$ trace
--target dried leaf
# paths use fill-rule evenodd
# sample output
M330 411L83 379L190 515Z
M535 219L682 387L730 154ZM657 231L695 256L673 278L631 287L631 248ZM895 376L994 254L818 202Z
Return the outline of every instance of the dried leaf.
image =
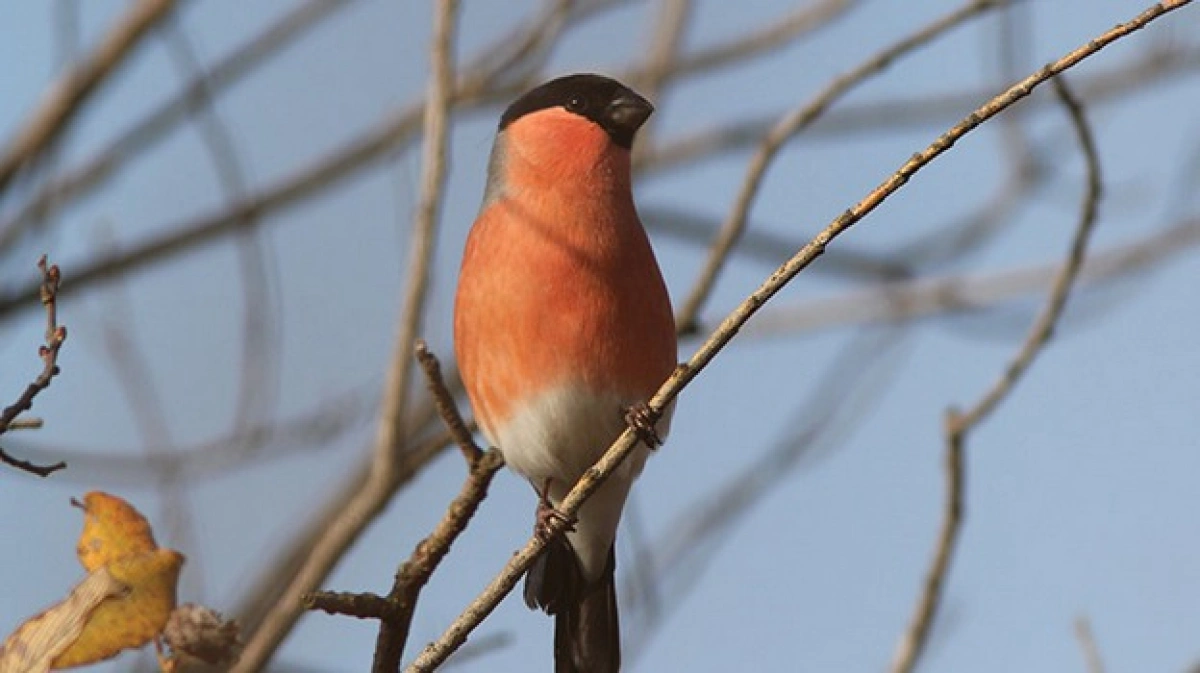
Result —
M66 601L29 620L10 637L0 655L0 673L32 672L83 665L111 658L124 649L141 647L161 634L176 604L176 587L184 557L175 550L157 548L149 523L139 512L122 499L100 492L87 493L82 503L74 502L85 511L84 527L77 546L78 557L90 575Z
M109 598L93 611L84 629L75 642L53 662L53 668L64 668L97 662L113 657L124 649L140 647L150 642L162 631L176 603L176 585L184 557L177 552L167 549L159 549L129 556L108 563L106 567L114 577L129 587L128 593L119 597Z
M91 573L73 589L67 599L23 623L5 642L0 649L0 673L44 673L50 669L51 662L76 641L94 610L108 598L122 594L127 588L104 568L99 568Z

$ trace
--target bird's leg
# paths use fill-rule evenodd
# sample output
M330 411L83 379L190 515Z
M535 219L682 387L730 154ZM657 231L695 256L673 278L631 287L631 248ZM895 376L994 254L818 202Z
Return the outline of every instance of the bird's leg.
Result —
M658 417L644 401L623 408L623 417L625 421L634 431L640 440L652 450L656 449L664 443L654 427Z
M535 517L534 534L543 541L550 539L552 532L550 526L551 520L556 519L563 521L566 525L563 531L575 531L576 517L568 517L556 509L549 500L549 490L551 479L546 478L541 489L535 488L539 496Z

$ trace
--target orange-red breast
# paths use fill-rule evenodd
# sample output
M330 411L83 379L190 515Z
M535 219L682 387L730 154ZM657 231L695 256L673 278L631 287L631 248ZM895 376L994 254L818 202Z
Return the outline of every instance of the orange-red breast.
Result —
M654 109L648 101L618 82L592 73L557 78L522 95L504 111L493 147L483 204L466 243L455 306L455 348L464 384L483 434L504 453L508 466L528 479L554 507L624 429L624 408L645 401L671 373L676 363L676 339L668 292L632 198L630 149L636 133ZM649 450L641 445L582 507L565 542L552 543L526 577L525 600L556 616L555 649L556 671L618 671L620 652L614 579L616 530L630 486L641 471ZM664 437L669 424L669 411L655 429Z

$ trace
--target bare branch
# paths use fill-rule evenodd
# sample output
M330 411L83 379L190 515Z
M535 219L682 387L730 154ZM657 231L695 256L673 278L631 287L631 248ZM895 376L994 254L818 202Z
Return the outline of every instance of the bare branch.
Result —
M695 329L698 315L716 283L717 277L743 230L763 179L775 156L787 141L814 121L838 99L870 76L881 72L896 59L931 41L968 20L1003 4L1003 0L977 0L956 10L885 49L850 71L834 80L812 100L781 119L763 139L750 164L731 213L714 241L704 268L678 312L677 321L681 332L687 333Z
M408 636L419 593L449 551L452 544L464 530L486 496L492 479L504 464L503 455L492 448L469 466L469 474L460 492L450 504L446 513L429 536L420 543L409 560L400 567L388 597L389 602L398 606L399 613L396 618L383 620L377 639L373 669L378 673L397 671Z
M1016 355L999 378L977 403L963 414L951 408L945 417L947 498L932 561L910 622L896 650L891 669L894 673L910 673L919 661L933 626L951 561L956 548L963 517L965 444L967 435L1006 398L1047 342L1064 308L1072 286L1083 263L1090 234L1094 227L1101 190L1100 166L1091 131L1080 106L1060 76L1052 80L1057 94L1068 112L1086 161L1087 181L1079 218L1065 263L1059 272L1047 303Z
M438 360L427 348L423 341L417 341L416 355L426 373L438 410L451 433L459 443L467 462L468 474L463 487L431 534L423 540L397 572L392 588L386 597L365 593L315 592L305 595L306 608L363 618L377 619L381 622L372 670L381 672L398 670L420 592L485 498L492 479L505 462L501 453L493 449L484 453L476 446L441 376Z
M1093 633L1089 619L1085 616L1076 617L1074 624L1075 634L1079 644L1086 667L1087 673L1105 673L1106 669Z
M6 189L19 170L33 160L66 126L77 111L101 82L122 63L152 28L174 8L174 0L139 0L122 16L92 53L65 73L43 97L42 102L30 115L0 156L0 194Z
M991 95L990 89L959 91L937 96L922 96L917 99L892 99L869 103L849 104L817 120L808 130L808 136L825 138L849 136L867 131L894 133L919 128L936 128L951 122L964 109ZM1132 60L1093 75L1081 77L1076 87L1081 97L1092 105L1123 100L1131 91L1140 90L1195 74L1200 63L1200 49L1168 46L1158 48ZM761 115L698 131L669 141L635 158L635 170L640 174L659 173L706 158L722 156L730 152L758 144L777 121L777 115ZM1044 103L1036 99L1028 103L1032 107L1042 107Z
M442 376L440 363L435 355L429 351L425 340L418 340L415 347L416 357L426 375L427 383L437 411L463 454L468 466L473 465L482 457L483 452L473 439L471 431L462 416Z
M43 370L25 389L16 402L0 411L0 435L9 430L20 414L31 409L34 398L49 386L59 371L57 357L67 335L66 327L57 323L57 300L61 274L57 265L49 265L44 254L37 263L42 277L40 295L46 317L44 344L39 347L39 356L43 363ZM0 448L0 461L14 467L41 477L45 477L66 467L66 463L61 461L51 465L42 466L13 457Z
M1059 272L1047 306L1033 327L1027 342L990 391L961 418L964 433L982 421L1009 393L1051 337L1054 327L1065 306L1071 288L1085 259L1088 241L1096 219L1097 209L1102 190L1100 167L1092 133L1083 115L1082 107L1067 87L1062 78L1054 78L1055 89L1069 113L1087 163L1087 185L1078 227L1065 263Z
M944 430L947 440L944 467L946 490L946 498L942 517L931 563L926 575L923 588L910 623L897 648L890 670L894 673L909 673L913 671L923 652L933 625L951 560L955 551L962 522L965 486L965 467L964 434L953 431L958 418L952 409L945 415Z

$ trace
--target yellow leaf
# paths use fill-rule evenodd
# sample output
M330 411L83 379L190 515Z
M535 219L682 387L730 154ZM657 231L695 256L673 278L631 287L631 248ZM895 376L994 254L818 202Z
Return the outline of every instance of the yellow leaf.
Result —
M178 576L184 560L182 555L170 549L158 549L128 556L112 561L105 566L113 577L128 587L129 591L123 595L107 599L92 612L82 632L69 649L54 660L52 667L57 669L92 663L113 657L124 649L140 647L154 639L163 629L176 603L176 588Z
M176 603L176 585L185 558L174 550L158 548L147 520L124 500L101 492L90 492L79 505L85 511L85 519L77 550L81 562L90 574L75 590L67 601L28 621L11 636L0 653L0 673L31 673L92 663L113 657L123 649L141 647L161 634Z
M103 492L93 491L85 495L81 507L85 513L84 527L77 546L77 552L82 565L89 571L125 556L152 551L157 548L150 525L138 511L122 499Z
M105 599L123 592L126 588L103 567L93 572L74 588L66 600L27 620L0 646L0 673L43 673L49 670L52 661L75 641L83 630L89 616Z

